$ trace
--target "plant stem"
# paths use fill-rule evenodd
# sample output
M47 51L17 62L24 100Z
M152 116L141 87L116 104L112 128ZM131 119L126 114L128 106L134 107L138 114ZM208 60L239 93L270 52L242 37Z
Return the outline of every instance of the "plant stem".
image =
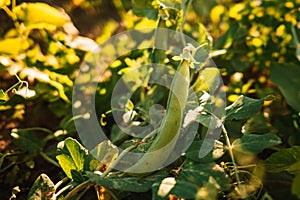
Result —
M12 0L12 5L11 3L12 7L11 9L13 10L16 6L16 0Z
M56 193L55 194L55 198L54 199L56 199L56 197L57 197L63 193L65 191L72 187L72 185L67 185L61 189Z
M111 196L114 200L118 200L118 199L111 190L110 190L106 188L106 189Z
M40 155L48 162L54 165L55 165L55 166L60 168L60 166L56 161L52 159L43 152L40 152Z
M104 177L107 176L110 171L111 173L112 168L113 170L114 168L127 153L137 147L137 144L130 146L123 150L121 153L111 165L109 165L108 169L100 175L102 176L100 177Z
M222 127L223 133L225 137L228 148L229 153L231 158L232 163L234 167L234 171L238 186L239 189L240 187L240 180L238 168L237 164L236 164L233 152L233 146L232 146L229 138L228 133L224 125L222 123Z
M42 131L49 134L53 134L54 133L50 130L46 128L40 127L33 127L31 128L26 128L21 130L26 131Z
M23 36L23 31L17 19L17 17L7 6L3 6L2 8L11 19L13 20L14 24L14 25L19 33L20 33L21 36ZM16 5L16 1L14 0L12 2L12 10Z
M55 190L56 190L65 182L70 178L66 177L64 178L58 182L54 185Z
M64 200L72 199L70 198L72 197L83 189L84 189L91 186L95 184L96 183L93 183L89 181L86 181L82 183L77 186L73 189L65 196Z
M188 0L188 2L185 12L183 11L184 12L182 17L182 21L180 26L180 30L182 41L184 46L186 46L186 43L183 31L185 22L186 21L187 13L189 9L192 2L192 0Z

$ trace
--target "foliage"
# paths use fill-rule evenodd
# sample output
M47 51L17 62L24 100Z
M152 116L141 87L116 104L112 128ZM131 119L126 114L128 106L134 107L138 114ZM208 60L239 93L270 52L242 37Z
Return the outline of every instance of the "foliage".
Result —
M118 20L112 19L105 21L101 34L92 39L81 36L72 21L77 18L67 6L67 13L46 3L36 2L24 2L17 4L15 0L0 0L0 8L7 19L8 29L0 31L0 107L3 123L11 123L5 129L10 129L12 144L0 154L0 183L11 193L10 200L18 197L30 199L82 199L93 194L96 199L137 199L144 195L156 199L253 199L300 198L300 135L299 58L300 54L299 1L238 1L166 0L113 0L112 5L117 10ZM100 143L92 150L87 149L76 133L74 121L89 116L72 116L71 109L79 105L71 101L75 78L78 73L78 68L84 59L88 59L94 50L113 35L125 30L137 29L142 27L157 27L175 30L191 37L201 45L197 48L187 43L180 56L158 49L139 49L121 56L110 64L98 84L95 96L95 106L99 122L109 139ZM197 132L188 148L168 166L149 173L129 173L117 170L119 165L127 165L126 155L130 152L150 152L170 143L174 145L185 139L182 135L171 142L169 137L181 131L186 134L197 123ZM73 9L83 9L88 13L97 12L98 1L72 0ZM219 102L212 91L226 91L228 105L224 105L224 113L215 116L213 106ZM122 83L133 95L127 100L120 93L115 99L111 99L114 88L122 76ZM167 89L150 81L155 80L163 82L173 81L172 86L178 91L184 89L179 98ZM136 123L145 127L151 124L151 133L140 138ZM128 127L121 127L113 118L113 108L121 115ZM185 77L190 76L189 85L173 75L174 69L179 69ZM120 40L117 47L109 46L109 53L118 54L119 49L128 47ZM168 158L156 156L148 166L159 166ZM188 100L191 86L200 105L194 105ZM219 68L207 67L204 62L208 58L213 58ZM220 72L226 85L221 88L215 87ZM150 156L141 158L137 164L137 170L150 160ZM221 137L209 138L209 130L220 130ZM164 105L167 109L164 113L152 109L154 104ZM167 37L155 37L156 44L165 45ZM143 64L162 63L155 69L144 68ZM49 124L45 125L38 120L40 115L45 115ZM279 179L288 186L283 189L273 179ZM185 110L177 109L180 100L184 102ZM91 82L90 77L83 77L82 82ZM118 102L119 108L112 107L111 102ZM86 87L85 96L89 96L90 88ZM171 158L174 152L164 152ZM183 72L184 65L192 68ZM10 195L3 191L4 199ZM204 157L199 153L206 150Z

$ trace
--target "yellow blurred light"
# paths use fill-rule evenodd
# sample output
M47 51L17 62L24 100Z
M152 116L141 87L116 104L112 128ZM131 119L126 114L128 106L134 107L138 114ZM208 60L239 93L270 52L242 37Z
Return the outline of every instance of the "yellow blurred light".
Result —
M253 38L252 41L252 45L256 47L261 47L263 45L263 41L259 38Z
M285 21L290 22L294 25L298 24L297 23L297 21L295 17L290 14L292 13L286 13L284 17Z
M285 7L290 8L294 8L294 6L293 2L286 2L285 5Z
M280 49L280 53L281 55L286 54L287 50L284 46L283 48Z
M265 76L261 76L258 78L258 82L261 83L265 83L267 80Z
M234 92L238 94L241 93L241 89L240 88L236 88L235 87Z
M221 16L225 11L225 7L222 5L218 5L214 7L213 7L210 13L210 17L213 23L216 24L220 22L220 18Z
M268 67L272 66L271 65L271 60L270 62L269 60L265 62L265 66Z
M272 55L273 58L278 58L279 57L279 53L277 52L273 52Z
M111 63L110 67L113 68L119 67L122 63L120 60L116 60L112 63Z
M170 20L166 20L166 27L171 27L173 25L171 21Z
M250 28L249 32L249 36L250 35L254 37L256 37L260 36L260 33L257 29L257 27L258 26L254 25Z
M257 12L256 16L259 17L263 17L264 13L264 11L260 10L262 11Z
M286 25L282 24L281 25L277 27L276 32L276 36L282 37L284 35L285 31L285 26Z
M262 27L261 30L262 33L267 35L268 34L272 31L272 28L270 27Z
M249 20L253 20L255 17L256 16L252 14L251 13L248 17Z
M279 63L281 63L285 62L285 57L284 56L280 56L278 60Z
M155 28L156 24L156 21L155 20L151 20L146 18L143 18L140 22L135 25L135 28Z
M271 16L275 15L276 11L277 10L273 7L270 7L266 8L266 13Z
M99 92L100 95L102 95L106 94L107 91L106 88L102 88Z
M232 19L233 18L237 20L241 20L242 19L242 15L239 13L245 8L245 4L243 3L238 3L236 4L232 7L231 8L229 11L229 15Z
M263 52L262 48L257 48L255 51L257 55L262 55L263 53Z
M271 100L269 101L264 101L264 105L262 106L270 106L271 105L273 101Z
M235 94L230 94L232 95L229 95L227 99L228 99L229 102L233 102L239 98L239 95Z
M243 73L239 72L235 72L230 78L230 81L235 83L240 82L243 78Z

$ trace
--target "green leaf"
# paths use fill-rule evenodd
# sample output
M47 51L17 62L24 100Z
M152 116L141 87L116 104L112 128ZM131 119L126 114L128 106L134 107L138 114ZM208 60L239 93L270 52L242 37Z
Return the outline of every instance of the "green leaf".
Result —
M300 61L300 44L297 33L296 34L296 30L294 26L291 27L292 32L294 45L296 46L296 50L295 54L298 60Z
M158 2L160 5L161 6L164 8L168 8L173 9L180 10L181 6L181 2L178 0L158 0Z
M1 89L0 92L0 105L4 104L8 99L8 97L6 93Z
M205 140L201 141L196 141L192 142L192 143L188 149L185 154L186 157L196 162L204 163L208 163L213 161L221 157L225 152L225 150L222 142L215 140ZM212 151L208 152L206 156L201 158L200 157L199 155L201 147L203 146L203 143L207 143L206 147L208 145L214 146L213 147Z
M131 0L133 5L132 12L136 15L142 17L146 17L150 19L156 20L158 16L158 10L152 6L152 1L150 0Z
M82 173L75 170L71 170L72 180L77 183L84 183L82 182L86 181L86 179L82 174Z
M294 179L292 185L292 193L298 197L296 198L300 198L300 173L298 173Z
M227 190L229 186L230 180L229 178L220 166L214 163L210 163L204 164L194 163L190 162L189 164L184 166L182 171L178 178L174 187L169 194L175 194L177 197L182 198L193 199L197 196L197 192L202 188L208 193L208 196L212 195L214 196L217 190Z
M300 112L300 81L299 77L300 71L300 65L293 64L289 63L272 63L271 66L270 73L270 77L271 81L277 85L280 90L290 106L298 112Z
M269 147L277 145L281 143L281 139L277 136L273 134L269 133L267 134L260 135L254 134L249 134L245 135L238 139L237 139L232 143L234 150L245 153L251 154L255 154L259 153L266 148Z
M67 138L67 139L59 143L57 149L58 147L58 156L57 154L56 158L58 161L63 170L69 178L72 178L72 174L71 171L74 170L80 171L85 170L89 170L89 169L86 164L91 162L91 155L89 155L86 149L76 140L71 138Z
M45 174L41 174L35 181L33 185L28 194L27 200L51 200L53 195L55 192L54 184L53 183L49 177Z
M219 37L214 43L214 49L227 49L232 46L233 42L234 42L237 35L237 30L239 29L239 25L236 23L233 24L232 23L228 31Z
M225 118L226 120L230 120L234 119L239 120L246 119L252 116L258 112L262 107L264 102L264 99L254 99L241 95L236 101L227 107L225 108L226 112L226 116Z
M151 188L153 184L157 179L162 177L166 175L167 174L163 171L156 173L146 177L118 177L120 176L112 177L102 177L99 175L95 173L91 172L87 172L87 175L90 181L94 182L104 187L119 190L133 192L145 192L151 189Z
M292 173L296 173L300 172L300 160L290 166L288 169L289 172Z
M283 149L277 152L272 154L268 159L266 159L264 163L266 166L267 171L275 173L285 171L290 171L290 167L294 164L300 161L300 146L294 146L290 148Z
M132 10L134 14L138 15L136 16L146 17L150 19L156 20L158 15L158 11L156 9L152 8L133 8Z
M37 137L33 132L25 130L19 129L13 129L11 135L14 139L14 144L16 145L22 150L34 156L35 155L39 154L39 153L43 148L45 144L45 141L42 140Z
M0 9L4 7L4 6L8 6L12 3L11 2L10 0L0 0Z
M171 192L171 194L175 195L177 197L189 199L194 199L196 195L199 188L199 186L191 182L178 180L175 185Z

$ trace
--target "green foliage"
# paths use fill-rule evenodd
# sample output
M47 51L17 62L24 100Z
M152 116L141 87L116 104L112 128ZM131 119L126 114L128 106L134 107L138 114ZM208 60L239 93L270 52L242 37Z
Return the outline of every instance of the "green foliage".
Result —
M74 179L74 177L78 174L75 172L80 172L96 170L99 166L98 160L95 160L93 156L87 152L87 150L77 141L71 138L67 138L67 139L63 141L58 144L57 154L56 158L58 161L63 170L68 177Z
M163 173L154 174L150 176L141 178L127 176L119 177L120 176L110 177L103 177L98 174L96 174L92 172L87 172L87 175L90 181L98 184L104 187L106 187L112 189L125 191L132 192L146 192L150 190L154 182L158 179L166 175L166 173L162 172Z
M226 111L226 120L230 120L234 119L239 120L245 119L250 117L257 113L261 108L263 105L264 100L262 99L253 99L243 96L239 96L238 99L225 109Z
M260 153L262 151L266 148L274 146L280 144L281 142L280 138L273 134L269 133L267 134L258 135L254 134L249 134L245 135L238 139L237 139L232 143L234 150L245 153L256 154Z
M295 64L291 64L285 63L279 64L275 63L271 65L270 76L271 81L275 83L279 88L283 95L286 99L288 104L294 109L299 112L300 110L300 98L299 94L300 88L299 89L300 81L298 77L298 74L300 74L300 66Z
M72 92L79 65L86 57L92 65L93 59L88 54L99 46L94 40L81 36L72 21L79 22L76 12L82 8L85 14L93 15L105 1L72 0L72 4L64 3L65 11L42 2L23 2L18 4L15 0L0 0L0 8L6 20L1 21L0 25L9 25L0 30L0 93L1 129L10 133L8 146L0 155L0 198L7 198L4 190L12 191L11 200L22 194L21 199L38 199L80 199L85 195L91 198L90 193L95 191L98 199L138 199L147 194L154 199L261 199L265 198L276 199L276 192L268 177L286 181L288 186L281 196L300 199L300 129L299 62L300 58L299 0L285 1L238 1L146 0L113 0L110 6L116 10L115 17L101 23L102 33L95 39L100 44L117 32L145 27L156 27L172 29L187 35L199 42L201 46L186 45L191 51L176 55L157 49L157 45L166 48L167 36L157 31L153 49L140 49L121 56L111 63L99 80L95 96L95 108L99 122L108 138L89 151L83 146L77 136L74 121L86 116L72 116ZM184 133L173 141L173 146L185 140L184 135L194 123L199 125L195 137L187 149L171 164L156 171L142 174L126 173L117 170L118 165L127 164L126 155L129 151L142 153L155 150L169 142L172 135L180 131ZM190 76L190 85L173 78L173 89L180 91L179 101L166 88L152 83L158 80L168 84L176 69L184 64L189 65L184 69L185 76ZM142 168L146 165L161 166L172 153L172 149L162 155L143 157L136 163ZM111 99L114 87L121 78L125 88L133 94L127 100L119 93L115 99ZM111 114L113 109L118 111L129 125L125 128L119 127ZM107 46L108 53L117 55L121 49L130 48L123 40L116 46ZM224 106L214 94L221 91L226 91L228 104ZM187 99L189 86L195 93L197 105ZM224 113L214 114L214 106L220 103L225 108ZM154 104L164 105L167 111L151 109ZM141 133L137 129L137 124L152 127ZM211 68L212 62L205 63L208 57L213 58L219 68ZM221 137L213 138L211 134L215 130L223 131ZM142 67L153 62L163 64L155 68ZM89 75L79 80L84 83L93 81ZM184 102L185 110L178 111L178 101ZM135 137L150 130L151 133L143 138ZM220 74L226 85L219 88L221 81ZM117 102L118 108L111 107L111 102ZM85 87L86 94L90 95L90 87ZM204 157L199 153L204 150L208 152ZM89 35L99 30L98 25ZM46 124L40 116L46 116ZM36 173L42 174L36 179ZM161 118L168 122L161 123ZM52 180L58 181L55 185Z

